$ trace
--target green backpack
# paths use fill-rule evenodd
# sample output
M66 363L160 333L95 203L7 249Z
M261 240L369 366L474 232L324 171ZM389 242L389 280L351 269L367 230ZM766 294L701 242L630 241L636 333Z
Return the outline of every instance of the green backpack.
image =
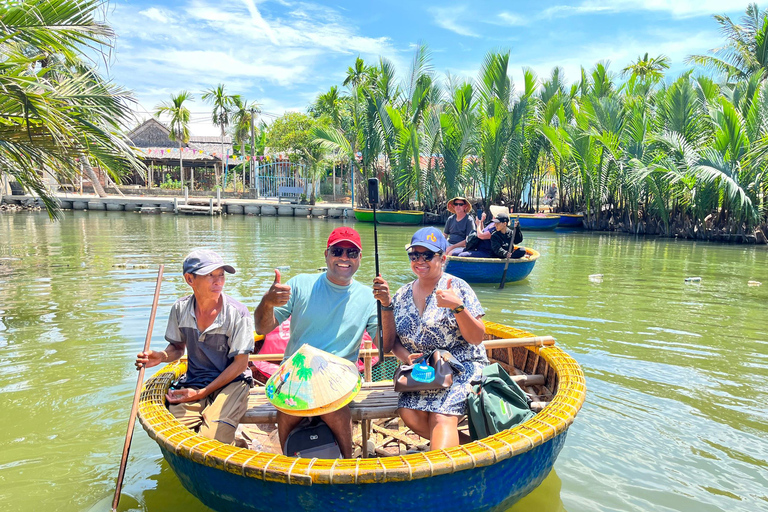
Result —
M471 389L467 402L470 434L473 440L481 439L512 427L527 420L535 414L530 408L527 395L498 363L494 363L485 367L479 380L470 381Z

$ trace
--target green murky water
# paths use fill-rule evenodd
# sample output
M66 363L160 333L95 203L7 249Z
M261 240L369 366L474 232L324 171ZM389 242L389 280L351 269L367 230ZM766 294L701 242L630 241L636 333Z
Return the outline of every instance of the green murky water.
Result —
M543 253L529 279L500 291L489 285L475 287L489 319L555 337L581 364L588 378L589 395L548 480L512 510L560 511L768 510L768 251L763 247L730 246L578 233L527 233L525 243ZM207 246L220 251L239 271L227 280L226 291L253 309L272 280L274 267L290 265L289 276L323 267L322 251L328 233L341 222L287 218L151 216L127 213L67 212L63 220L53 224L41 213L0 214L0 511L82 511L111 497L136 376L131 360L143 344L158 263L167 264L153 344L161 348L166 316L175 298L188 292L180 273L180 261L192 247ZM139 426L134 439L121 509L194 512L207 510L181 486L153 443ZM379 228L382 272L395 287L412 279L403 249L413 230L386 226ZM366 282L373 275L373 226L357 224L367 248L358 276ZM701 284L684 284L688 276L702 276ZM589 274L604 274L602 282L589 281ZM747 287L748 279L766 283L760 287Z

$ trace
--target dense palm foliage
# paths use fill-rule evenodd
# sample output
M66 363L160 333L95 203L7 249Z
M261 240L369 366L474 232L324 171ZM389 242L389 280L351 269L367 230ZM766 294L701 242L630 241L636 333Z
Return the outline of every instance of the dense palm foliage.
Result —
M93 164L119 178L120 174L130 169L144 169L120 135L120 128L130 114L128 106L129 96L125 91L106 81L90 66L85 54L107 51L114 36L110 28L96 18L95 14L103 3L99 0L24 0L17 2L4 2L0 7L0 168L27 189L35 191L44 201L51 215L56 215L56 205L43 177L46 171L58 181L70 181L84 169L90 170Z
M484 204L505 203L517 211L537 210L545 185L557 184L559 211L585 211L591 228L702 237L718 228L729 233L744 233L765 221L767 210L768 94L762 45L768 45L768 16L749 6L743 26L734 25L727 17L715 17L727 28L729 50L720 50L717 57L691 57L697 63L712 65L725 72L723 81L687 72L675 79L664 75L670 64L667 57L643 55L622 70L623 82L603 61L585 71L570 86L558 67L544 80L524 68L522 85L511 83L509 53L488 53L474 81L461 82L450 76L441 84L433 72L427 48L418 48L410 71L402 81L396 80L392 64L382 58L377 65L368 65L358 57L344 82L345 94L336 86L318 98L309 113L328 118L328 127L315 131L315 142L355 166L358 202L365 205L364 178L379 176L386 206L401 208L417 207L438 212L447 199L461 193L481 199Z

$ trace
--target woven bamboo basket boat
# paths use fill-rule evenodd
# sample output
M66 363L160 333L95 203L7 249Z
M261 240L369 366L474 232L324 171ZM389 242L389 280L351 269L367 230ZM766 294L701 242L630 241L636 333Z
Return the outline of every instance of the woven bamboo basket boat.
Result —
M540 253L534 249L522 247L526 250L526 255L522 258L510 259L508 266L505 259L495 258L472 258L453 256L447 256L444 271L471 283L490 283L499 284L501 278L504 273L505 265L507 269L505 282L513 282L525 279L533 270L536 260L540 257Z
M565 441L567 431L585 401L586 389L584 374L576 361L557 346L530 346L489 349L489 357L515 375L536 376L537 384L523 388L546 402L540 412L525 422L495 435L453 448L387 457L330 460L294 458L227 445L198 435L180 424L166 409L164 397L171 383L185 372L186 366L183 361L166 366L146 382L140 398L139 417L142 426L159 445L163 455L186 489L209 507L218 511L251 511L264 512L304 510L323 510L365 512L382 510L459 512L504 510L538 486L549 473ZM530 333L486 321L486 340L531 337Z

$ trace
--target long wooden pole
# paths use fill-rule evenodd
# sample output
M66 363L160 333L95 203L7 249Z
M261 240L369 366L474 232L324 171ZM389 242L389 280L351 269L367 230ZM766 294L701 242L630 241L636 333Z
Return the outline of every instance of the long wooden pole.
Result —
M119 501L129 453L133 434L135 419L136 419L139 399L144 377L145 368L143 365L139 370L135 392L126 434L117 480L115 492L111 508L112 512L116 512ZM143 352L149 351L149 349L154 322L158 304L164 265L159 265L154 296L150 316L149 323L144 345Z
M515 232L513 228L512 237L510 241L509 249L508 249L506 257L506 261L499 287L499 289L503 289L505 285L505 282L511 255L511 254L514 249L514 236ZM517 227L515 224L512 228ZM517 222L517 219L514 221Z

